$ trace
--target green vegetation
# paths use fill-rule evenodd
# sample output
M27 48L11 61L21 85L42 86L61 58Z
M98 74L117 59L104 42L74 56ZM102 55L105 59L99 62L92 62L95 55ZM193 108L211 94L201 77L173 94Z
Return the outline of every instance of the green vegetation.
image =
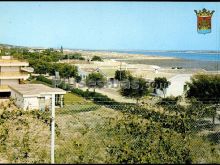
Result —
M77 75L75 78L75 79L77 83L81 82L82 78L82 77Z
M204 113L211 114L213 118L213 126L215 122L215 118L217 114L216 110L218 107L218 105L216 104L220 103L220 75L212 75L200 74L192 77L191 82L192 83L187 83L189 89L187 92L186 96L191 99L195 99L205 105L206 105L206 108L203 109Z
M98 93L76 89L72 89L72 92L91 100L98 104L76 104L77 101L82 102L81 98L70 93L65 96L65 107L56 111L56 117L57 130L55 162L58 163L218 163L220 156L219 139L215 132L210 132L208 127L204 127L203 118L207 116L202 112L203 106L198 102L193 102L186 106L179 105L178 98L164 98L161 102L169 101L173 104L158 104L152 107L138 105L136 104L121 104ZM45 149L45 144L50 144L49 135L50 135L49 128L50 121L48 112L33 111L33 112L15 110L11 112L6 109L0 117L0 141L1 153L4 154L9 162L22 162L49 163L49 147ZM35 130L39 130L38 134ZM0 107L7 107L1 105ZM203 132L204 129L208 131Z
M191 81L193 82L187 84L189 88L189 89L187 93L187 97L190 98L195 98L199 101L203 102L204 103L216 103L220 102L220 75L212 75L200 74L192 77Z
M93 56L91 60L92 61L102 61L104 60L100 57L98 56Z
M49 112L31 111L26 111L15 109L12 112L7 109L4 110L0 109L0 149L0 154L6 158L8 162L15 163L37 163L35 162L49 163L49 148L44 145L49 144L50 140L50 134L49 129L50 123ZM59 133L59 129L57 126L57 136ZM36 131L39 132L40 133L36 133Z
M86 86L89 88L93 88L94 90L95 93L95 88L103 88L107 81L105 77L100 73L97 73L96 72L89 74L86 78Z
M116 79L120 81L125 80L129 78L129 76L131 76L130 72L125 70L121 70L120 72L120 70L116 70L115 73L115 79Z
M47 84L52 84L52 80L50 80L41 75L39 76L37 76L36 80L38 81L45 82Z
M82 89L74 88L76 89L72 89L71 92L80 96L86 99L91 100L95 103L97 104L106 105L111 105L118 104L115 100L108 98L109 97L100 93L88 91L89 90L85 91L81 90Z
M84 56L83 58L81 54L82 53L74 53L72 54L68 54L67 56L67 54L62 57L62 59L74 59L81 60L85 60Z
M29 52L28 49L22 48L13 48L9 49L3 48L5 49L2 49L1 55L6 55L7 53L15 58L22 60L27 60L30 64L30 66L34 68L34 72L40 74L44 74L48 73L51 75L55 75L55 71L58 71L60 74L61 78L66 78L73 77L77 76L78 72L76 67L72 65L59 63L55 63L58 62L63 56L65 57L62 52L55 51L54 49L50 48L51 49L46 49L41 52ZM79 56L79 54L76 55Z
M180 112L176 114L173 114L173 110L169 111L165 109L162 113L155 110L162 107L155 107L155 109L151 109L144 107L137 106L129 107L117 106L118 111L115 111L95 106L88 107L88 105L74 105L74 107L58 112L58 118L59 122L62 126L62 115L66 116L66 120L63 125L70 123L68 126L68 130L63 130L62 136L63 141L57 141L58 145L63 147L58 147L56 161L58 163L110 163L202 163L209 162L214 163L219 162L219 147L207 139L208 135L201 136L199 133L200 131L198 119L198 114L191 113L195 107L182 108ZM68 135L65 136L65 132L69 132ZM115 107L111 105L109 108Z
M63 47L61 45L60 52L63 53Z
M63 89L72 91L64 97L65 103L64 108L57 109L56 114L56 147L55 162L58 163L167 163L220 163L219 129L219 125L213 123L213 128L210 127L210 122L204 119L214 114L210 106L219 104L220 77L216 75L209 76L203 75L199 75L192 78L192 83L188 83L189 89L186 96L191 100L184 104L180 104L181 97L176 97L160 98L159 102L153 106L123 103L120 103L99 93L77 89L73 89L63 82L58 85ZM17 163L50 163L50 112L32 111L24 111L16 109L12 100L6 105L4 101L0 105L0 155L4 157L8 162ZM136 78L128 76L129 86L122 88L122 95L138 99L148 94L148 87L146 81L141 78ZM68 66L58 66L52 61L56 59L56 55L51 56L51 50L48 50L41 54L49 65L43 63L36 67L37 63L32 65L42 71L45 69L47 73L57 70L56 66L60 69L62 77L66 78L71 74L77 76L76 72ZM158 78L155 84L159 84L159 89L163 90L165 85L168 81L162 78ZM103 77L98 74L92 74L88 79L96 81L104 81ZM37 77L36 81L52 85L52 81L42 76ZM100 84L96 83L89 87L102 87L104 83ZM87 104L83 98L94 102ZM50 55L48 59L45 54ZM50 62L50 58L55 58L51 61ZM18 53L14 50L14 54Z
M49 73L51 75L55 75L55 71L59 72L60 77L63 78L75 77L77 74L77 68L75 66L67 64L57 63L50 63L42 61L31 61L30 64L34 69L35 71L35 73L44 74Z
M85 102L85 100L83 98L76 95L72 93L68 93L64 95L64 105L72 104Z
M154 79L155 87L155 88L161 90L163 93L165 99L166 92L165 90L166 90L170 84L170 82L164 77L157 77Z
M84 56L83 58L82 55L79 53L75 53L71 54L67 54L62 57L63 60L68 59L72 59L81 60L85 60Z
M120 91L121 95L126 97L133 98L137 100L137 104L139 99L145 96L149 93L147 83L143 78L137 78L130 76L129 77L127 82L126 80L126 84L122 86Z

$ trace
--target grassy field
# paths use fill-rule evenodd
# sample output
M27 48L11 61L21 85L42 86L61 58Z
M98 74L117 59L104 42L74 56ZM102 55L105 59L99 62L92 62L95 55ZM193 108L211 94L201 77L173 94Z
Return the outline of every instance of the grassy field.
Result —
M148 125L149 121L137 115L132 115L127 113L123 113L119 110L116 110L92 103L90 104L83 104L75 103L76 100L81 101L84 99L68 93L67 97L68 103L72 102L73 104L66 104L65 107L56 112L56 138L55 163L118 163L124 160L115 159L116 153L108 152L112 145L116 147L117 154L121 153L122 158L127 156L130 157L141 155L141 151L147 152L142 149L148 141L139 142L139 139L143 133L143 140L150 137L144 133ZM14 110L13 113L9 113L4 110L0 110L0 163L50 163L50 132L49 119L50 113L43 114L38 111L35 113L30 113ZM200 136L195 134L190 137L189 147L191 151L190 153L194 163L210 162L213 163L220 162L219 155L220 147L218 141L213 142L208 139L206 135ZM182 144L181 136L174 134L169 137L173 139L168 141L172 147L171 149L173 154L179 154L175 152ZM156 141L159 136L156 129L151 131L152 137ZM132 151L128 149L130 144L135 145L129 147L135 147ZM210 130L207 130L209 135L213 134L214 132ZM151 152L157 154L157 148ZM157 144L151 144L156 148ZM165 160L171 162L175 160ZM149 160L153 162L155 160Z
M64 104L66 105L71 104L85 102L89 102L83 98L72 93L68 93L64 95Z
M28 81L27 83L34 84L41 84L52 87L52 85L41 81L35 80L30 80L32 81Z

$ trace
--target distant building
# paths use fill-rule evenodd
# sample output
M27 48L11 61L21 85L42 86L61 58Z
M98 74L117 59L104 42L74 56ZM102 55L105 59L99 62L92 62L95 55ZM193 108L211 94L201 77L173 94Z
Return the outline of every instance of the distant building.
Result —
M30 74L28 73L32 71L28 69L29 63L24 61L21 61L14 59L10 56L1 56L0 61L0 97L9 97L11 93L11 89L7 86L10 85L22 84L20 83L24 82L22 81L28 79L30 75Z
M52 107L58 106L63 107L63 97L66 93L67 92L63 90L58 88L52 88L42 84L19 84L15 85L11 85L9 86L11 90L11 98L13 98L15 102L16 106L24 110L31 110L38 109L43 111L46 110L51 110Z
M101 74L106 78L107 78L109 77L105 74L107 73L105 73L99 68L93 69L95 68L82 68L78 67L78 72L82 79L86 79L86 78L89 74L94 73L96 72Z

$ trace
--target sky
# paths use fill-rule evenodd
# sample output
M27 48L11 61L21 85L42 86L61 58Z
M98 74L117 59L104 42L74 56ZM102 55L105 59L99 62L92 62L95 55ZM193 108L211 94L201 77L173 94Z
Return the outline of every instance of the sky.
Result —
M82 49L119 50L218 50L220 46L220 2L44 2L0 2L0 43L23 46L40 47L48 47L59 48L63 45L63 48ZM194 10L200 10L204 8L215 11L212 18L212 32L208 34L197 34L197 18Z

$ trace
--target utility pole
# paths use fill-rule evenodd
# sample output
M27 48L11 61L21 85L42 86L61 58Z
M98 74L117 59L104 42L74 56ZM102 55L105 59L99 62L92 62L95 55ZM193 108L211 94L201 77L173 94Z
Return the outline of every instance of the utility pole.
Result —
M121 68L122 62L120 60L120 88L121 86Z
M55 94L52 94L52 101L51 116L51 164L54 164L55 162Z
M55 94L52 94L52 101L51 105L52 103L51 110L51 164L54 164L55 162L55 101L56 99ZM57 84L57 80L60 80L59 73L60 72L55 72L55 88L57 88L58 82Z

